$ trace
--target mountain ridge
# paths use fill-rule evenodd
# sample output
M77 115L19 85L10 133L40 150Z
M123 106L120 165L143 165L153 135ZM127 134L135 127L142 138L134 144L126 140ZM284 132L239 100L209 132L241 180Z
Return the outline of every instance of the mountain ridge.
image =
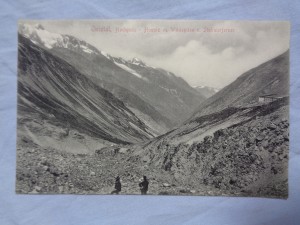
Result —
M153 110L148 113L143 112L143 116L151 118L153 124L161 124L161 130L165 131L173 127L186 119L200 103L205 97L188 85L182 78L178 77L171 73L162 69L149 66L145 63L136 57L131 60L126 60L119 57L114 57L104 52L97 49L83 41L76 38L71 39L73 44L67 44L66 40L71 40L69 35L54 34L54 41L50 38L52 34L48 34L46 40L53 45L47 47L43 42L34 40L37 35L30 35L32 34L45 31L38 31L40 26L25 25L31 27L30 29L22 29L22 23L19 30L21 34L26 36L49 51L71 64L81 73L96 78L95 81L99 85L105 87L116 85L115 89L122 87L123 91L128 90L127 96L131 94L139 97L144 102L151 106L156 113L152 114ZM137 110L142 111L140 107L132 102L124 102ZM87 49L81 49L77 46L84 46L91 51L83 51ZM55 43L56 37L58 40L56 45ZM115 96L121 99L123 96Z
M208 114L217 110L221 110L225 108L230 105L235 106L251 103L253 101L257 101L260 95L273 94L277 95L279 97L284 97L289 95L289 69L288 65L289 61L289 49L287 51L277 56L272 59L257 66L242 74L234 81L225 87L213 96L207 99L199 105L199 107L193 112L192 118L203 115Z
M86 77L81 74L66 62L37 46L24 37L19 36L19 57L18 104L19 116L22 110L32 113L40 117L42 112L49 122L54 121L60 122L62 126L65 121L71 128L95 137L114 142L126 144L130 142L136 142L147 139L153 136L146 125L129 109L118 99L106 90L96 85Z

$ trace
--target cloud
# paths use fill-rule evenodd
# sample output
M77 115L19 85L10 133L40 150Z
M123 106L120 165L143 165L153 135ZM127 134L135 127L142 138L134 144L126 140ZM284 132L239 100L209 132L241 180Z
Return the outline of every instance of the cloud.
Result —
M235 32L227 34L221 34L211 33L207 35L197 36L197 39L191 40L187 40L185 44L176 48L172 53L167 56L155 58L147 58L151 63L165 68L186 79L192 85L206 85L221 88L233 81L240 75L250 69L286 51L289 47L289 27L287 23L264 22L263 24L259 23L225 22L213 26L213 28L228 27L234 28Z
M128 59L135 57L140 58L150 65L163 68L172 72L188 81L192 85L204 85L221 88L233 81L244 72L286 51L289 47L289 25L287 22L223 21L158 21L154 20L150 21L140 21L134 20L116 21L105 20L99 21L41 21L42 25L53 32L69 34L84 40L98 48L114 56L118 56ZM176 33L172 32L146 33L142 32L146 28L168 28L172 27L183 28L190 28L231 29L235 32L222 33L216 32ZM115 27L124 28L138 28L140 32L132 33L100 33L91 31L91 26L110 26L113 31Z

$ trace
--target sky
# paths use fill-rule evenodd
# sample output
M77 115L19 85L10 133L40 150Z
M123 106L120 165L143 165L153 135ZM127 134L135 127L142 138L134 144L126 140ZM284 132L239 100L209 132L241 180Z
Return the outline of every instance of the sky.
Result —
M88 20L82 21L74 20L72 21L30 21L30 23L40 23L46 30L56 33L72 35L87 42L102 51L116 57L121 57L128 60L137 57L149 65L167 70L184 79L192 86L206 86L218 88L222 88L232 82L239 76L246 71L259 65L264 62L277 56L289 49L290 33L290 27L288 22L284 21L204 21L188 20L182 21L163 20L165 21L153 20L144 21L138 20Z

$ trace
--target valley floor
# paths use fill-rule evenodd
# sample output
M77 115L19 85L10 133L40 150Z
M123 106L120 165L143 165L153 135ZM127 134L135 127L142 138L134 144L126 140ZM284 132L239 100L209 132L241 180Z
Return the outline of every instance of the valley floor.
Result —
M251 117L244 121L216 131L211 135L205 136L203 140L196 141L191 144L185 143L175 144L166 136L143 145L114 145L106 147L100 146L95 152L83 153L79 154L71 151L62 151L53 147L43 147L35 142L33 138L28 137L25 132L18 132L16 188L16 193L43 194L110 194L114 189L115 178L120 175L122 186L121 194L140 194L139 183L144 175L148 177L150 182L148 194L178 195L249 196L284 198L288 197L288 159L289 137L289 123L287 117L287 101L280 101L263 108L256 109L255 113L248 113ZM71 140L67 137L55 134L61 139ZM75 136L70 131L69 135ZM79 138L85 139L84 135Z

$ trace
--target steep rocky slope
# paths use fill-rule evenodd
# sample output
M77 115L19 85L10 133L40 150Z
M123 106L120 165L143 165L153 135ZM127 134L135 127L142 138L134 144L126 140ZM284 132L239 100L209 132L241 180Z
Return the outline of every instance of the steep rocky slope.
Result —
M83 56L84 53L75 53L71 50L63 48L55 48L50 51L65 60L71 64L82 73L87 75L93 77L95 82L104 87L109 87L115 89L123 88L123 93L125 90L128 94L138 96L143 101L152 107L160 114L159 118L150 112L145 113L159 123L162 122L165 127L170 128L187 119L188 117L193 111L205 98L205 97L191 87L181 78L177 77L173 74L164 70L147 66L142 66L145 64L136 64L126 60L110 56L96 55ZM141 107L135 104L135 102L129 100L124 102L140 111ZM115 95L121 99L122 95Z
M42 128L47 125L49 129L45 129L45 137L52 128L54 130L63 130L61 136L68 137L70 130L85 134L92 137L116 143L126 143L142 141L154 136L151 131L136 115L111 93L97 85L66 62L54 56L43 49L37 46L24 37L19 36L19 58L18 97L18 122L19 130L25 129L24 133L33 134L33 139L39 141L39 138L34 138L39 132L38 127Z
M169 183L176 183L179 185L189 184L193 190L198 186L212 186L222 191L228 195L238 193L247 195L277 197L283 196L287 197L287 171L289 140L288 103L288 99L281 99L260 107L254 107L240 115L244 119L237 123L224 128L218 129L211 133L205 135L202 139L198 139L190 143L184 141L180 143L172 141L173 136L161 136L159 140L150 142L135 152L145 164L170 172L171 176L167 179ZM204 116L197 119L196 123L201 126L219 118L220 114L218 116L214 115Z

